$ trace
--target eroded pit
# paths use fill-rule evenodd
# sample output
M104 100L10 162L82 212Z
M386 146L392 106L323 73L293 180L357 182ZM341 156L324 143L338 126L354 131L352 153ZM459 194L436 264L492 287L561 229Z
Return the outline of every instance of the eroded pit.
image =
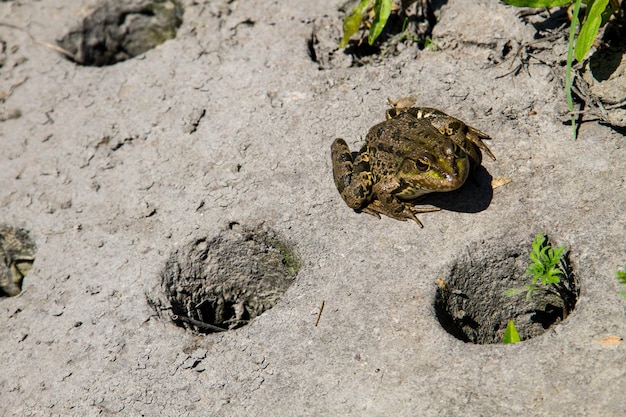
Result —
M234 223L215 237L194 239L182 248L172 253L161 275L161 285L170 305L170 319L179 326L201 333L208 333L234 329L244 325L275 305L294 281L299 268L299 262L290 245L270 230L262 228L249 229Z
M178 2L171 0L109 0L99 6L76 27L57 42L71 60L79 64L89 66L106 66L130 59L151 49L176 36L177 30L182 23L183 9Z
M568 251L563 258L560 267L564 272L560 283L549 291L534 291L528 300L524 291L512 297L505 295L505 291L514 288L520 288L530 283L530 277L523 276L530 262L529 255L531 248L532 236L522 242L508 245L499 240L483 241L470 246L465 255L452 263L446 276L440 280L435 299L435 311L440 324L451 334L462 341L480 344L502 343L504 332L509 320L513 320L522 341L541 335L549 328L562 322L574 309L579 293L578 281L570 263Z

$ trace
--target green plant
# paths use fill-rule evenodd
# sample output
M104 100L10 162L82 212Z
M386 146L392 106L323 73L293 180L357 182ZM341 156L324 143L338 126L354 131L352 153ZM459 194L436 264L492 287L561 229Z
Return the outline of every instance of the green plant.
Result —
M616 276L621 285L626 285L626 264L621 272L619 269L616 273ZM622 291L618 292L623 296L626 297L626 291Z
M516 328L513 320L509 320L504 334L503 337L502 343L505 344L510 344L520 342L521 340L520 336Z
M341 48L345 47L352 36L357 33L362 24L365 13L373 8L374 17L369 29L368 42L371 46L381 33L385 26L391 13L392 5L393 0L361 0L352 10L350 14L344 19L343 24L344 34L339 46Z
M545 234L541 233L533 240L532 249L529 255L531 262L524 275L531 277L531 283L521 288L512 288L505 291L505 295L510 296L514 296L521 293L526 292L526 300L530 299L534 291L541 290L549 292L553 292L560 296L562 291L555 285L561 283L561 277L564 273L560 266L566 247L562 246L553 249L548 242Z
M572 91L572 79L571 75L573 59L574 57L578 62L582 62L589 51L599 32L600 27L608 22L611 16L617 13L620 7L620 0L578 0L574 1L568 0L501 0L505 3L517 7L525 7L538 8L563 6L567 4L573 4L573 9L569 33L569 38L566 71L566 94L568 106L571 113L571 121L574 139L576 136L576 119L571 91ZM578 18L581 3L586 3L585 15L581 26L580 22ZM580 29L577 37L575 40L575 33L578 26Z

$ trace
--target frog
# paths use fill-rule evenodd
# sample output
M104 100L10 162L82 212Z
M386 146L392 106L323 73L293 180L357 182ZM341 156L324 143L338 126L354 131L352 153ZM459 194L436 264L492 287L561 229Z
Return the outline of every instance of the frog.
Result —
M354 156L344 139L336 138L331 145L331 158L335 185L345 203L356 211L366 213L379 218L383 215L401 221L413 220L420 228L425 227L415 214L436 211L440 208L416 207L414 202L424 195L435 192L447 192L459 189L482 162L482 151L495 161L495 156L483 141L491 138L487 134L437 109L428 107L414 107L416 100L410 96L396 101L388 100L392 107L385 112L386 120L371 127L367 134L363 147Z
M30 270L35 259L36 246L25 229L18 228L5 224L0 224L0 297L5 296L15 296L20 294L23 280Z

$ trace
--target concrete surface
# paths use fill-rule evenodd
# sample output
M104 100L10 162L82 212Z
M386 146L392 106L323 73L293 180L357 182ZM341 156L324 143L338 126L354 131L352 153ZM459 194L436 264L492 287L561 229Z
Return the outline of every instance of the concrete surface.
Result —
M625 144L623 135L592 120L581 125L579 140L572 140L562 84L564 39L544 43L532 58L516 51L534 41L535 28L518 17L516 10L494 1L447 1L433 35L439 51L404 50L400 55L370 66L319 70L306 48L317 19L336 14L341 1L183 1L184 19L176 38L129 61L101 68L78 66L42 43L60 39L93 8L95 1L18 1L0 2L0 20L28 31L0 25L6 55L0 74L3 121L0 125L0 221L28 229L38 245L37 258L19 296L0 299L0 416L301 416L324 415L387 416L623 416L626 412L626 300L619 296L615 271L626 263ZM425 226L355 213L344 204L332 181L329 146L338 135L357 149L370 126L384 119L387 98L417 96L419 105L439 108L492 135L489 145L498 160L483 162L490 177L510 177L512 183L494 190L488 205L480 210L452 209L419 215ZM458 340L443 330L433 311L437 278L447 275L450 265L483 243L521 244L546 231L556 244L569 246L581 296L571 316L542 335L515 345L476 345ZM293 244L302 264L296 279L276 306L238 330L198 336L154 314L145 294L159 294L160 276L171 253L199 237L212 238L233 223L271 228ZM528 68L509 74L526 57ZM325 307L315 327L322 301Z

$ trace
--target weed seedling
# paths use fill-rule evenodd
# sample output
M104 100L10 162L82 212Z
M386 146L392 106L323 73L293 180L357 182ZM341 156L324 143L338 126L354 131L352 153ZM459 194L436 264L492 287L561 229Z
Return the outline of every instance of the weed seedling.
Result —
M565 246L554 248L548 243L545 234L538 234L532 244L532 250L530 254L531 263L525 272L525 276L531 276L531 283L521 288L512 288L504 292L508 296L514 296L521 293L526 292L526 299L529 301L534 291L541 290L554 293L558 295L562 295L560 290L557 285L561 283L561 277L564 273L560 266L561 261L566 248Z

